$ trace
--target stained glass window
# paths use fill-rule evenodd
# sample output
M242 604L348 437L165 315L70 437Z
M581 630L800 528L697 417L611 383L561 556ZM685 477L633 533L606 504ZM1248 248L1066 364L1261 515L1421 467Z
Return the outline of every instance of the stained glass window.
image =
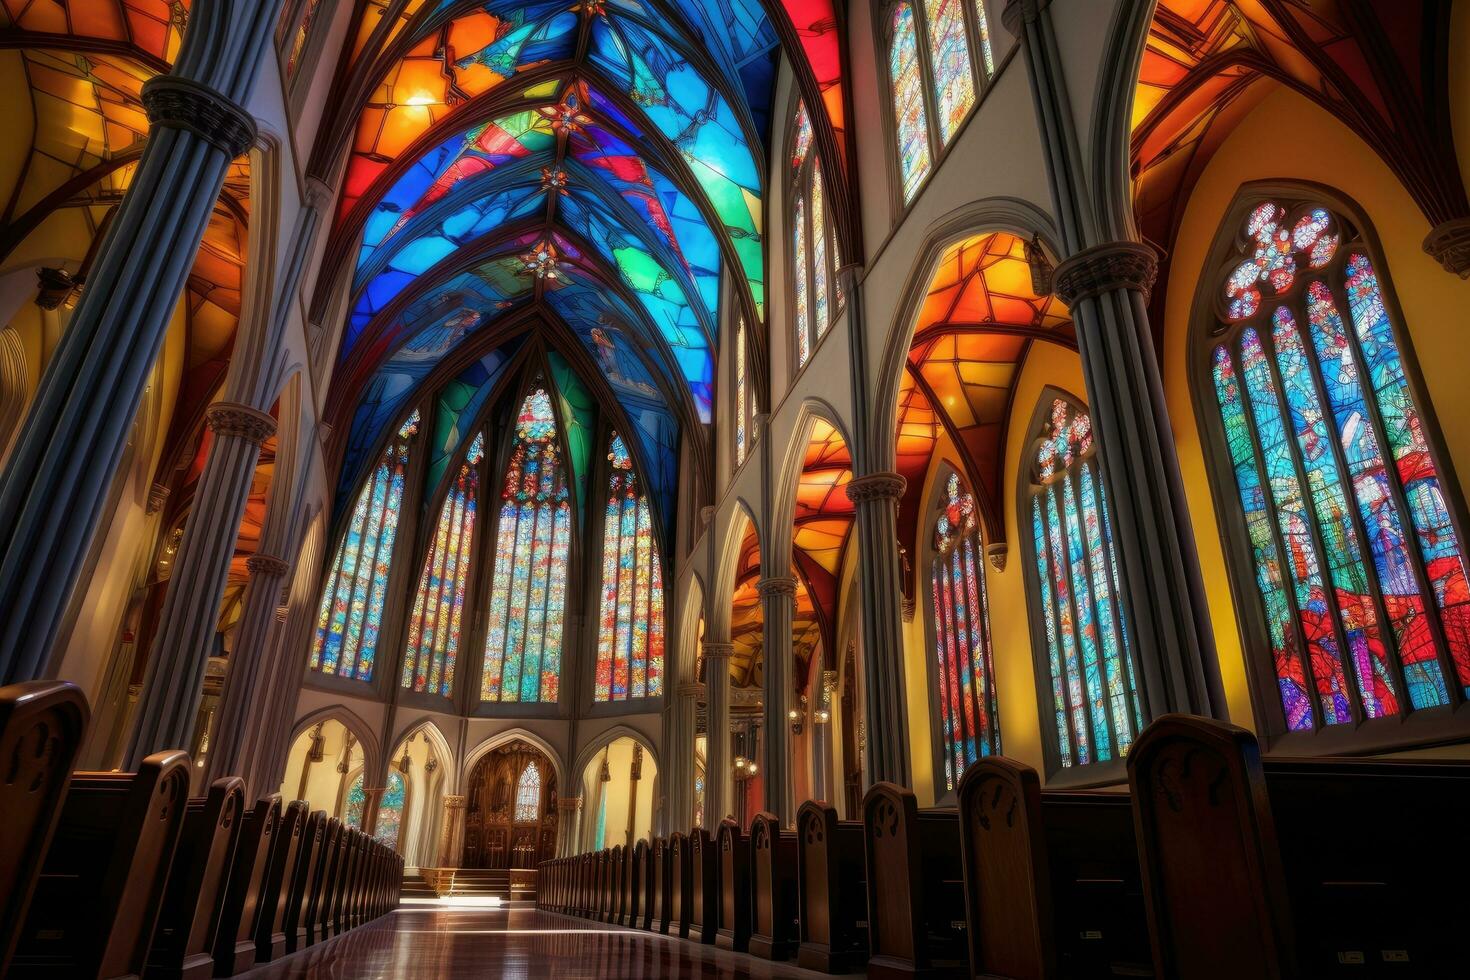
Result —
M468 578L470 573L479 488L479 468L484 455L484 434L478 433L447 492L421 572L410 620L401 684L407 689L450 697L453 690Z
M1032 463L1032 488L1028 502L1035 561L1034 595L1041 608L1057 751L1063 768L1116 760L1125 755L1144 723L1119 587L1110 515L1099 470L1089 416L1082 408L1058 397L1050 405Z
M496 531L496 554L491 587L481 699L488 702L557 702L572 517L570 495L554 411L544 383L538 381L519 408Z
M941 721L946 789L953 791L966 768L983 756L998 753L999 744L994 677L981 537L978 528L975 500L956 474L951 473L945 484L941 507L934 526L934 557L931 572L935 666Z
M352 780L345 798L344 819L346 826L361 830L366 799L363 781L363 777L360 773Z
M804 103L798 102L793 135L793 175L792 192L793 236L792 265L794 314L798 368L806 363L817 341L824 336L830 326L836 303L834 286L837 250L833 231L828 222L823 174L820 160L815 153L811 119Z
M984 0L925 0L917 7L905 0L894 7L889 26L889 81L894 104L899 168L904 202L908 202L932 168L934 155L951 141L978 102L978 94L995 70Z
M541 775L535 763L528 763L517 783L514 818L515 822L536 822L540 816Z
M301 6L294 30L290 32L289 48L286 54L285 74L288 82L293 79L301 65L302 58L311 33L321 0L306 0ZM293 5L288 4L285 12L288 16Z
M386 787L379 805L374 835L379 842L391 848L397 848L405 810L407 788L405 779L399 772L390 770Z
M609 488L604 523L602 592L598 652L595 677L595 701L603 702L655 696L661 692L664 643L664 600L660 554L653 531L650 507L625 443L616 433L611 439Z
M1426 421L1410 387L1393 325L1364 239L1348 220L1319 203L1266 201L1252 208L1240 229L1239 248L1223 275L1215 336L1209 354L1209 373L1252 564L1254 582L1287 730L1303 731L1379 718L1449 704L1453 685L1470 692L1470 597L1464 553L1446 503L1442 476L1426 437Z
M419 413L415 409L389 442L359 494L324 585L310 661L311 670L367 681L372 679L399 518L402 509L405 478L410 453L419 427Z
M746 329L743 317L737 320L735 347L735 396L736 400L735 439L735 453L737 466L743 463L748 452L749 429L748 424L748 407L749 397L746 370Z

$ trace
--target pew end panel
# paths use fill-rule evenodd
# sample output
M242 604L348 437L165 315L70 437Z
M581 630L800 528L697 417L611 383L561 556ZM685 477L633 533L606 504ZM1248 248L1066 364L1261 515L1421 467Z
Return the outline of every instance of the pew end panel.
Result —
M788 960L794 955L799 939L799 901L797 877L797 846L795 836L783 830L775 814L764 812L755 817L750 836L751 861L752 921L749 949L752 955L772 960Z
M807 801L799 810L797 823L800 944L796 955L799 967L830 973L852 973L862 969L868 959L866 883L863 824L859 821L840 821L836 809L825 802Z
M720 860L717 844L703 827L693 829L690 836L691 876L691 902L689 912L690 938L704 945L715 944L719 923L719 912L722 895L719 870Z
M224 897L213 953L216 976L233 976L254 966L255 950L254 937L257 925L260 893L269 865L272 845L282 814L280 794L273 794L258 801L244 817Z
M669 893L669 911L663 932L686 939L690 931L690 912L692 881L690 839L684 834L677 831L670 835L668 842L668 857L670 868L668 883Z
M719 919L715 943L721 949L744 952L748 949L751 926L751 908L749 840L734 820L727 818L721 822L718 831L718 847L720 862L719 876L721 893Z

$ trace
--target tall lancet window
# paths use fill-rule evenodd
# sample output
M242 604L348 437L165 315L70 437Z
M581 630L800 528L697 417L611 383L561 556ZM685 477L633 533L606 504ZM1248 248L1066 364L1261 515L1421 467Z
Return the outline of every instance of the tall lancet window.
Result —
M743 463L749 451L750 433L750 412L751 398L748 386L746 359L746 325L743 317L738 317L737 322L735 344L735 385L736 407L735 432L735 454L737 467Z
M804 103L798 102L793 128L792 189L793 240L792 261L794 312L793 322L798 366L804 365L819 341L830 327L838 302L835 289L837 253L831 225L827 218L824 181L820 158L815 151L812 121Z
M1120 595L1110 515L1095 451L1090 419L1082 407L1062 398L1052 398L1034 448L1025 511L1029 511L1035 574L1032 593L1044 631L1056 749L1062 768L1121 759L1145 723Z
M401 683L405 689L452 697L462 627L467 585L470 576L479 487L479 473L484 454L484 434L476 435L446 494L420 576L410 620Z
M496 554L490 595L481 700L488 702L557 702L572 517L570 496L554 410L543 382L538 381L518 411L513 445L502 490L496 537Z
M609 451L610 473L603 537L603 585L594 695L598 702L617 701L654 696L661 692L664 644L664 599L660 556L653 528L649 503L637 478L632 459L622 438L614 433Z
M535 763L528 763L518 780L516 791L514 817L515 822L535 822L540 818L541 775Z
M1231 508L1249 548L1233 558L1260 603L1253 612L1268 648L1287 731L1339 727L1449 704L1470 688L1470 598L1464 552L1446 501L1441 472L1428 442L1423 406L1417 404L1376 270L1359 228L1319 203L1268 200L1252 208L1243 221L1216 296L1208 354L1209 381L1218 416L1238 508Z
M416 409L389 441L358 496L323 589L310 663L311 670L366 681L372 680L410 453L420 423Z
M908 202L929 173L939 152L952 141L978 101L978 96L994 73L994 61L984 0L924 0L919 4L901 0L893 4L887 25L889 81L894 110L898 160L903 202Z
M999 750L996 698L981 537L978 528L975 501L957 474L951 473L945 482L933 528L933 559L931 574L935 676L940 712L946 789L954 790L968 765Z

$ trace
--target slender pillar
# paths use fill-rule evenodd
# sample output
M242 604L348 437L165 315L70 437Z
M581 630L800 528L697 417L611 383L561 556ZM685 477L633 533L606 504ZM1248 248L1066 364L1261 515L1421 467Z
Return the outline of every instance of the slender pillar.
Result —
M876 473L854 478L847 486L847 493L855 508L855 524L859 548L865 707L867 740L864 773L867 788L879 780L910 786L901 599L902 592L896 516L897 503L907 485L904 477L895 473Z
M178 551L145 676L142 698L123 765L133 771L145 756L164 749L187 747L200 694L203 672L219 616L219 608L236 542L240 518L249 494L261 445L277 430L275 420L267 413L236 403L216 403L208 408L205 419L213 437L208 458Z
M581 796L574 797L559 797L558 802L559 815L557 856L562 857L571 856L581 853L580 844L581 838L580 815L583 801Z
M360 829L364 834L372 835L376 833L377 820L382 799L386 791L386 787L366 788L365 786L362 819Z
M255 122L244 109L274 26L279 0L200 0L194 4L173 73L147 81L141 94L151 125L149 139L129 189L107 231L79 303L41 381L39 392L0 480L0 620L12 627L0 633L0 685L43 676L66 609L97 527L146 384L231 161L256 141ZM77 479L78 460L87 461L87 478Z
M1010 0L1004 11L1005 22L1022 44L1042 134L1055 208L1068 257L1054 270L1055 291L1068 304L1074 321L1103 484L1111 514L1129 637L1141 671L1146 714L1153 717L1172 711L1224 716L1225 706L1189 516L1147 313L1147 299L1158 269L1154 249L1140 242L1115 240L1103 229L1091 202L1050 6L1037 0Z
M443 802L444 809L437 866L441 868L457 868L460 863L463 823L466 806L466 797L462 795L445 795Z
M775 814L785 826L794 826L795 810L792 764L792 743L788 713L793 701L793 664L792 637L796 580L790 577L763 577L757 586L762 606L763 628L764 698L765 735L764 766L765 809Z
M703 643L707 696L705 823L708 828L716 828L720 820L730 814L731 795L730 744L730 683L728 662L733 653L733 644L726 642L712 642L707 640Z
M669 829L687 832L693 825L696 737L698 701L703 689L699 683L685 683L679 685L676 696L674 721L671 744L665 749L665 755L675 760L677 766L676 779L670 786L670 801L671 813Z

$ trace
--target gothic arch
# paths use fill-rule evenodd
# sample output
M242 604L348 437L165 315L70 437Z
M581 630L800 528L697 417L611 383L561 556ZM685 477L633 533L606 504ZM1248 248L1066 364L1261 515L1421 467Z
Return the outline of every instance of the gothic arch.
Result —
M459 774L453 753L445 736L432 715L424 714L406 726L401 727L390 743L396 747L412 734L422 734L443 761L446 780L443 789L444 794L453 795L459 783Z
M661 780L663 773L660 758L651 741L645 734L630 726L619 724L603 730L594 735L577 755L573 770L579 780L599 751L620 738L628 738L639 744L653 764Z
M734 589L741 548L747 526L754 533L761 556L765 554L765 543L762 529L753 509L744 497L737 497L717 551L717 562L712 578L712 589L708 596L711 603L707 623L707 630L716 637L727 636L731 623L729 599Z
M320 722L335 721L352 733L363 753L363 771L371 773L383 772L384 762L381 747L371 727L357 714L347 706L338 704L316 710L298 719L285 743L287 753L301 735Z
M545 755L551 762L555 772L558 786L564 791L569 784L561 755L544 738L523 728L513 728L498 733L482 741L467 754L460 768L458 784L463 785L473 771L476 764L492 751L519 739L532 745Z

